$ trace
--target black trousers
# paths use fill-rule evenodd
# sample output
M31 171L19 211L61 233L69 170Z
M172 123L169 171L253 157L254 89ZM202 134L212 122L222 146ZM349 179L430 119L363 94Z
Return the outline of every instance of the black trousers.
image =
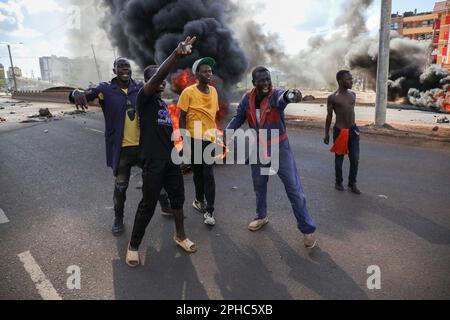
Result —
M184 191L184 183L182 173L179 165L173 164L171 160L150 159L145 161L142 174L143 180L142 199L139 204L135 218L130 244L134 248L138 248L144 236L146 228L154 214L157 202L160 196L160 193L163 187L167 191L170 202L171 208L177 210L182 209L185 200Z
M350 169L349 173L348 182L350 184L356 183L356 179L358 171L359 161L359 142L360 140L358 127L355 125L350 128L349 133L349 137L348 146L349 152L348 156L350 161ZM335 166L336 184L342 184L343 180L343 174L342 170L344 155L339 155L335 154ZM333 136L334 142L340 134L340 129L334 126L333 131Z
M215 194L215 182L212 164L206 164L203 159L203 153L206 147L211 144L211 142L202 140L198 140L191 138L191 153L192 161L193 177L195 186L196 200L202 202L206 199L206 211L212 214L214 210ZM195 164L194 159L194 148L195 142L202 145L201 151L202 149L202 160L200 164Z
M131 170L132 166L137 166L142 169L142 160L139 156L139 146L132 146L130 147L122 147L120 157L118 168L118 172L115 178L115 184L113 197L115 217L119 218L123 218L124 214L124 209L126 198L126 192L128 188ZM168 207L169 205L166 192L162 189L159 200L162 207Z

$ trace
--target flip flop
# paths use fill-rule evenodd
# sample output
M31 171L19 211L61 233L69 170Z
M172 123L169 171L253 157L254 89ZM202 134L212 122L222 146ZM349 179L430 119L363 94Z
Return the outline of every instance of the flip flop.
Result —
M126 262L128 266L132 267L136 267L140 264L139 255L139 251L134 251L129 249L131 248L128 246L126 257Z
M175 240L176 244L183 248L186 252L193 253L197 250L195 245L192 241L187 238L183 239L185 240L180 240L175 237L174 238L174 242Z

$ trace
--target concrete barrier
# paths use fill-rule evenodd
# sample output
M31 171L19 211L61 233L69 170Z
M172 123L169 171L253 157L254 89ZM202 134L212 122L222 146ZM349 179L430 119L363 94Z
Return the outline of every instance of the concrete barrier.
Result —
M44 91L17 91L13 92L12 97L13 99L26 101L45 102L49 102L69 104L69 97L70 92L74 89L67 89L55 90L49 89ZM94 101L87 104L94 106L99 106L98 102Z

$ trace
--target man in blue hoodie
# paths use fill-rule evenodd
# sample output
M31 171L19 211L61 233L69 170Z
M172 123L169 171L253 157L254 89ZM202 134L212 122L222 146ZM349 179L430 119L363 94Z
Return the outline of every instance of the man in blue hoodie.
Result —
M250 128L256 131L258 139L258 148L264 148L269 158L273 144L278 144L279 149L278 158L279 167L277 173L283 183L297 221L297 227L304 236L304 244L306 248L312 248L317 244L314 234L316 227L307 210L305 197L298 174L294 158L289 143L284 116L284 110L288 103L301 101L301 92L295 89L283 90L272 86L270 71L266 68L261 66L255 68L252 72L252 81L254 88L243 97L237 108L236 114L227 126L226 130L236 130L247 120ZM266 172L269 167L261 163L259 157L257 163L251 165L252 177L256 199L256 218L250 222L248 229L255 232L268 223L267 212L267 185L269 176ZM275 138L271 136L272 130L277 130L279 135ZM263 134L268 134L265 138L263 143L261 138Z
M139 121L136 111L136 101L138 92L143 86L143 82L134 80L131 76L132 74L130 63L126 58L120 57L114 60L113 71L116 76L109 82L104 82L100 83L95 87L90 88L84 91L80 90L74 90L69 97L70 101L83 110L87 109L87 102L98 99L102 109L105 121L105 132L106 154L107 166L112 168L115 179L114 195L113 196L115 216L114 222L112 228L113 235L118 236L122 234L124 230L123 217L124 219L124 207L126 199L126 193L129 183L131 169L134 165L142 168L141 160L139 156ZM163 211L170 214L171 211L166 192L162 192L159 200Z

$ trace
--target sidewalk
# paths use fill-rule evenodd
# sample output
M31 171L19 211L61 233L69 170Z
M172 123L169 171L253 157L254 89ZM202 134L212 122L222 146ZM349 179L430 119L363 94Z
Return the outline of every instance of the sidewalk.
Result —
M450 115L446 114L415 110L395 109L387 109L386 121L387 125L382 128L378 128L374 126L375 112L375 107L355 106L355 112L356 122L362 132L385 135L392 135L400 137L429 138L450 143L450 123L436 123L437 118L445 116L450 120ZM324 128L327 111L326 104L308 103L301 103L297 104L289 104L285 111L287 120L289 124L301 127Z

